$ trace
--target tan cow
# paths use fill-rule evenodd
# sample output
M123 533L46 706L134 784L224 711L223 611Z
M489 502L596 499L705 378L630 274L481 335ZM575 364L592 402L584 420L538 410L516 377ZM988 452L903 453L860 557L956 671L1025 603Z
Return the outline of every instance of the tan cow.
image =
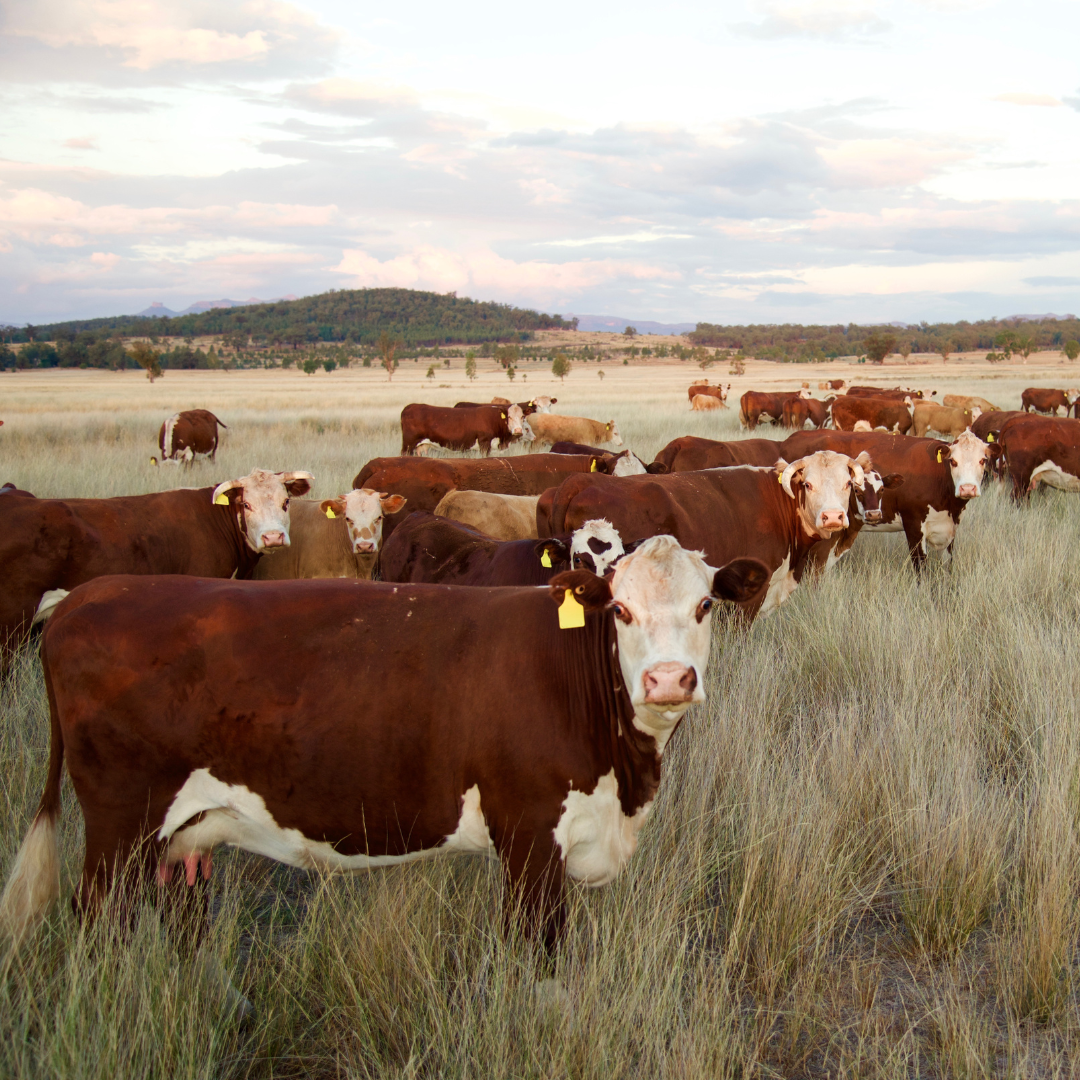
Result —
M499 540L537 539L536 508L539 496L517 496L469 490L450 490L440 501L434 511L435 515L465 524Z
M988 412L999 411L999 407L991 403L982 397L956 394L946 394L942 400L942 406L970 410L977 406L984 413Z
M610 442L618 446L624 444L614 420L604 423L587 418L536 413L526 418L523 423L531 430L537 444L552 444L565 441L597 446Z
M698 394L693 397L691 404L692 411L708 411L720 409L726 407L722 401L717 397L710 395L702 394Z
M982 410L977 406L972 409L947 408L932 402L920 401L914 403L908 398L909 407L912 409L913 433L916 437L924 437L928 431L932 430L942 435L959 435L968 428L975 419L982 414Z
M337 499L320 501L294 499L289 506L291 544L288 548L260 560L252 577L258 580L273 580L327 578L370 578L382 535L383 514L398 512L408 500L399 495L385 495L371 489L354 489Z

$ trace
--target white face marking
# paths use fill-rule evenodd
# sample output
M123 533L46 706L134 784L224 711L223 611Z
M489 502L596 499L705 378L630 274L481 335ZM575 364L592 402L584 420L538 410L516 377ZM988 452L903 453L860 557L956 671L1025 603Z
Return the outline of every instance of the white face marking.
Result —
M627 453L620 457L613 471L612 475L617 476L624 476L645 474L647 471L643 463L632 453Z
M616 564L611 586L619 657L625 685L635 709L634 726L655 738L661 754L666 740L691 703L704 699L704 678L710 647L713 572L699 553L685 551L672 536L658 534Z
M288 508L290 497L285 485L294 481L314 479L310 473L302 472L276 473L256 468L246 477L218 485L212 496L215 500L221 493L240 488L239 492L233 497L238 523L250 549L260 552L290 546Z
M610 427L607 432L607 440L617 446L623 445L623 441L618 430L617 424L615 421L611 421Z
M517 403L505 408L507 423L511 434L517 436L523 435L523 413L521 408Z
M827 538L835 532L848 527L848 508L853 484L859 487L863 486L863 469L854 460L845 455L831 451L820 451L790 463L782 475L782 483L786 492L793 497L792 479L801 478L804 490L802 503L797 512L808 535Z
M777 610L793 593L799 585L790 566L790 553L771 576L765 599L758 613L759 617L765 617Z
M989 452L989 446L968 429L960 434L943 455L947 454L955 492L957 498L970 498L980 496L982 479Z
M370 554L379 550L382 535L384 512L395 512L399 502L404 503L400 496L388 496L384 498L379 492L372 489L353 489L342 497L344 505L346 525L353 554Z
M590 795L571 789L563 803L563 811L554 832L567 875L592 887L602 886L613 881L636 850L639 832L651 809L651 802L644 805L630 818L624 814L619 800L618 785L613 770L601 778Z
M1033 470L1029 484L1029 490L1033 490L1040 482L1063 491L1073 493L1080 492L1080 478L1063 470L1051 460L1047 459Z
M173 434L175 426L180 416L179 412L169 417L166 421L165 426L163 452L163 457L167 460L172 458L174 452L173 441Z
M165 861L170 865L195 853L205 854L218 844L224 843L304 869L320 867L357 871L414 861L447 852L494 854L494 848L480 808L480 793L476 785L464 794L458 827L439 846L397 856L342 855L327 842L308 839L298 829L284 828L277 824L261 796L242 785L228 785L217 779L205 768L193 771L176 795L157 834L158 840L170 841ZM201 812L204 816L197 823L184 827L184 823Z
M922 540L921 544L924 554L930 548L943 552L954 541L956 530L956 524L949 512L942 510L936 510L930 507L921 526Z
M570 555L571 569L589 569L599 576L603 576L624 553L624 548L620 535L606 519L594 519L587 522L572 535Z

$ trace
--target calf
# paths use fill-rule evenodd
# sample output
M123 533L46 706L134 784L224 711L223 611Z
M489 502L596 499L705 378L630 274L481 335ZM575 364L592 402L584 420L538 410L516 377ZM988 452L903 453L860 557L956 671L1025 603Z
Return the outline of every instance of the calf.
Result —
M910 429L912 423L911 412L903 402L888 399L845 395L834 399L831 408L831 414L834 427L839 430L852 431L855 423L862 420L870 424L871 428L881 427L904 434Z
M997 406L980 397L971 395L947 394L943 398L941 404L946 407L973 410L976 406L984 413L988 412L999 411Z
M443 497L435 508L434 514L471 527L490 537L501 540L536 539L536 506L539 496L519 496L485 492L451 490Z
M181 411L164 421L159 431L158 442L164 462L182 462L189 465L196 455L208 455L211 461L215 460L218 443L218 427L227 428L225 424L212 413L203 409ZM157 464L156 458L152 458L151 463Z
M553 414L538 414L529 418L527 424L539 445L555 443L565 441L587 444L601 444L610 442L620 447L623 443L615 420L604 423L586 418L565 416Z
M282 580L345 577L370 579L382 534L384 514L397 514L407 501L400 496L382 493L369 489L352 490L336 499L321 501L293 500L289 508L291 542L288 547L260 560L251 576L256 580Z
M0 563L5 569L4 589L0 591L0 659L25 635L47 593L54 603L59 591L69 591L92 578L109 574L184 574L205 577L249 577L262 553L290 545L288 510L290 497L306 494L313 476L305 472L272 473L258 468L247 476L204 489L183 489L139 496L91 499L0 498Z
M726 400L731 387L730 382L726 388L721 385L711 386L707 383L691 385L688 391L688 397L692 408L700 408L694 404L695 397L704 396L715 398L718 404L710 407L726 408Z
M411 455L419 443L426 440L449 449L463 451L477 445L482 455L488 455L494 442L504 451L511 441L523 435L523 419L519 405L505 407L490 405L451 409L423 404L410 404L403 409L401 415L402 441L402 455Z
M749 559L715 570L669 537L656 537L619 562L609 582L584 570L558 574L548 588L492 589L322 581L257 583L161 577L110 577L83 586L61 604L43 635L42 660L53 726L48 777L36 816L16 857L0 906L0 919L17 942L26 939L60 892L57 834L65 763L85 820L85 859L74 905L84 915L98 911L113 885L125 890L121 867L160 887L159 903L187 901L190 918L205 918L205 887L215 846L225 843L299 867L362 870L454 852L500 857L524 913L523 928L553 948L564 920L564 875L595 887L612 881L628 861L657 794L664 749L691 703L702 701L716 600L744 601L764 586L765 568Z
M940 551L946 562L950 557L960 518L969 501L981 495L983 475L987 465L999 452L998 446L988 446L969 431L963 433L952 443L879 432L859 433L825 431L795 433L780 447L787 456L827 449L849 454L868 452L875 468L883 475L896 473L903 478L903 484L881 490L881 523L863 528L872 532L904 531L913 565L917 571L921 569L929 550Z
M657 476L613 478L594 475L572 477L541 497L536 514L540 536L557 536L574 530L589 520L601 518L610 522L626 543L663 533L673 535L685 546L703 551L709 563L722 564L737 556L748 555L763 562L771 574L769 590L740 605L747 618L773 611L799 586L811 549L821 541L834 539L850 525L854 487L862 488L865 480L861 464L841 454L824 453L767 468L743 466Z
M1047 388L1033 388L1026 388L1021 394L1022 411L1026 412L1033 411L1056 416L1059 407L1065 409L1065 415L1068 416L1071 403L1065 391Z
M999 429L998 440L1002 449L1004 465L1012 482L1012 495L1017 502L1025 502L1040 483L1071 493L1080 492L1080 422L1067 418L1060 419L1029 416L1023 413L1018 417L1009 420Z
M969 427L982 414L977 405L974 409L946 408L935 403L921 401L917 403L912 402L912 430L915 437L923 437L930 429L941 435L958 435Z
M779 442L769 439L750 439L726 441L711 440L693 436L683 436L672 441L659 451L653 465L664 465L667 471L672 473L741 465L771 466L780 458Z
M699 394L694 396L691 402L692 411L711 411L726 407L718 396Z

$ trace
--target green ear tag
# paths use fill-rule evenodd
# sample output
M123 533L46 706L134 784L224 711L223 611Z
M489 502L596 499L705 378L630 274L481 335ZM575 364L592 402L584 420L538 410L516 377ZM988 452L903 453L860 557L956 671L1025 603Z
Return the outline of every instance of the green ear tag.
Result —
M585 610L569 588L564 591L564 599L558 610L559 622L560 629L581 628L585 627Z
M218 505L229 505L229 499L225 493L221 493L214 499L214 503Z
M542 566L546 568L552 568L552 563L548 549L545 548L540 561Z

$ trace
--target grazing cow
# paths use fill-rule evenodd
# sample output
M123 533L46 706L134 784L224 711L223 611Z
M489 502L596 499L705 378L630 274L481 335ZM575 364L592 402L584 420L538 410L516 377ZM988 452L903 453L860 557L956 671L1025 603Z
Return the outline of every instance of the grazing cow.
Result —
M206 577L249 577L263 552L290 544L288 512L290 497L306 494L313 476L305 472L273 473L258 468L247 476L203 489L183 489L137 496L91 499L0 498L0 565L4 566L5 582L0 594L0 658L28 631L43 600L54 604L58 596L95 577L110 574L182 574Z
M158 442L163 462L191 464L195 455L208 455L211 461L215 460L219 439L217 427L228 428L225 424L212 413L203 409L181 411L164 421L159 431ZM157 458L151 458L152 463L157 465Z
M970 395L946 394L943 398L941 404L946 407L971 410L977 406L984 413L988 412L999 411L997 406L991 403L982 397Z
M484 491L515 495L538 495L576 472L601 471L606 465L600 457L589 455L556 455L544 453L492 459L462 459L432 460L404 457L375 458L367 463L353 481L353 487L396 493L408 498L410 510L434 511L443 497L452 489ZM384 542L396 526L398 519L391 516L383 522Z
M662 473L667 471L666 467L655 462L647 464L629 449L616 453L600 448L573 442L561 441L552 445L549 452L557 454L594 455L603 459L603 463L598 465L597 471L602 471L609 475L637 475L645 472Z
M615 420L604 423L586 418L547 414L535 414L528 419L527 424L539 445L566 441L587 444L598 444L611 443L617 446L624 445Z
M716 398L719 404L711 407L721 407L726 408L726 400L731 387L730 382L726 388L721 385L713 386L706 383L691 385L688 391L688 398L693 408L699 408L694 405L694 398L698 396L707 396Z
M717 570L669 537L656 537L619 562L610 582L586 571L560 573L547 588L493 589L323 581L255 583L164 577L111 577L85 585L62 602L44 634L41 654L52 723L49 771L39 808L18 853L0 904L0 920L17 943L26 939L60 893L58 826L65 763L85 821L85 860L73 906L86 917L99 911L122 867L161 885L160 902L185 904L195 941L206 922L207 895L198 878L211 876L213 848L225 842L294 866L363 870L443 853L498 855L524 911L523 929L554 949L564 920L564 875L595 887L612 881L627 864L657 794L664 748L691 703L702 701L711 643L711 611L719 599L745 603L767 580L761 564L744 558Z
M692 411L711 411L726 407L720 398L712 395L698 394L691 399L691 405Z
M807 420L811 421L814 428L822 428L830 416L830 406L834 398L830 397L824 401L813 398L792 398L784 402L782 417L782 426L799 430L803 428Z
M543 397L524 402L517 403L524 417L537 412L550 412L550 403L558 399ZM479 408L488 405L497 405L504 409L508 408L512 404L507 398L495 397L489 403L469 402L456 402L454 408ZM547 408L542 407L542 403L547 403Z
M451 490L445 495L435 508L434 515L470 526L491 537L501 540L520 540L537 538L536 527L536 506L539 496L519 496L485 492Z
M852 397L870 397L902 403L906 398L922 399L928 396L921 390L914 390L899 388L886 389L867 386L852 386L847 389L846 394ZM931 392L931 396L936 395L937 390Z
M834 427L839 430L851 431L857 421L863 420L870 424L872 428L881 427L904 434L910 429L912 421L909 409L902 401L845 395L834 399L831 408L831 414Z
M912 430L915 437L924 437L929 429L941 435L958 435L969 427L981 414L981 409L977 406L972 409L947 408L932 402L911 402L912 414Z
M751 555L765 564L771 576L769 589L741 605L745 617L771 613L795 590L805 571L811 550L823 540L833 540L850 525L850 514L854 509L853 489L865 485L862 465L842 454L824 453L767 468L743 466L657 476L614 478L599 476L573 476L542 496L536 511L540 536L558 536L574 530L589 520L600 518L611 522L625 544L662 533L674 535L682 545L702 550L710 564L722 564L739 555Z
M971 431L984 441L992 442L996 441L996 434L1009 419L1030 415L1022 411L996 410L992 412L984 412L971 423Z
M494 442L504 451L512 440L523 435L523 419L520 407L515 405L505 407L490 405L461 408L448 408L414 403L406 406L401 413L402 443L402 455L411 455L420 442L426 440L449 449L465 451L477 444L482 455L488 455Z
M711 440L693 436L683 436L672 441L659 451L652 465L666 466L666 471L674 473L740 465L771 466L780 458L779 442L769 439L749 439L726 441Z
M845 379L835 379L819 382L818 387L819 390L832 390L843 394L846 383Z
M1070 493L1080 492L1080 421L1068 418L1046 418L1023 414L1007 421L999 430L998 440L1002 449L1004 464L1012 481L1012 495L1017 502L1025 502L1040 483Z
M759 422L767 420L774 422L781 421L784 403L789 399L810 397L809 390L801 389L799 391L784 393L771 393L752 391L745 392L740 399L740 425L754 431Z
M334 500L293 500L289 506L290 545L260 560L251 576L254 580L282 580L324 578L370 578L382 535L384 515L398 513L407 501L399 495L390 495L369 489L355 489Z
M1068 416L1072 402L1064 390L1045 388L1032 388L1024 389L1021 396L1022 411L1027 412L1031 411L1056 416L1059 407L1065 409L1065 415Z
M1000 452L997 446L989 446L970 432L964 432L952 443L880 432L858 433L835 431L794 433L780 448L785 455L792 456L828 449L852 455L867 451L880 475L897 474L903 478L902 485L889 487L881 492L881 524L864 526L864 530L885 532L904 531L914 568L920 570L929 550L941 551L944 561L949 560L960 517L969 501L981 494L984 471L988 463Z

